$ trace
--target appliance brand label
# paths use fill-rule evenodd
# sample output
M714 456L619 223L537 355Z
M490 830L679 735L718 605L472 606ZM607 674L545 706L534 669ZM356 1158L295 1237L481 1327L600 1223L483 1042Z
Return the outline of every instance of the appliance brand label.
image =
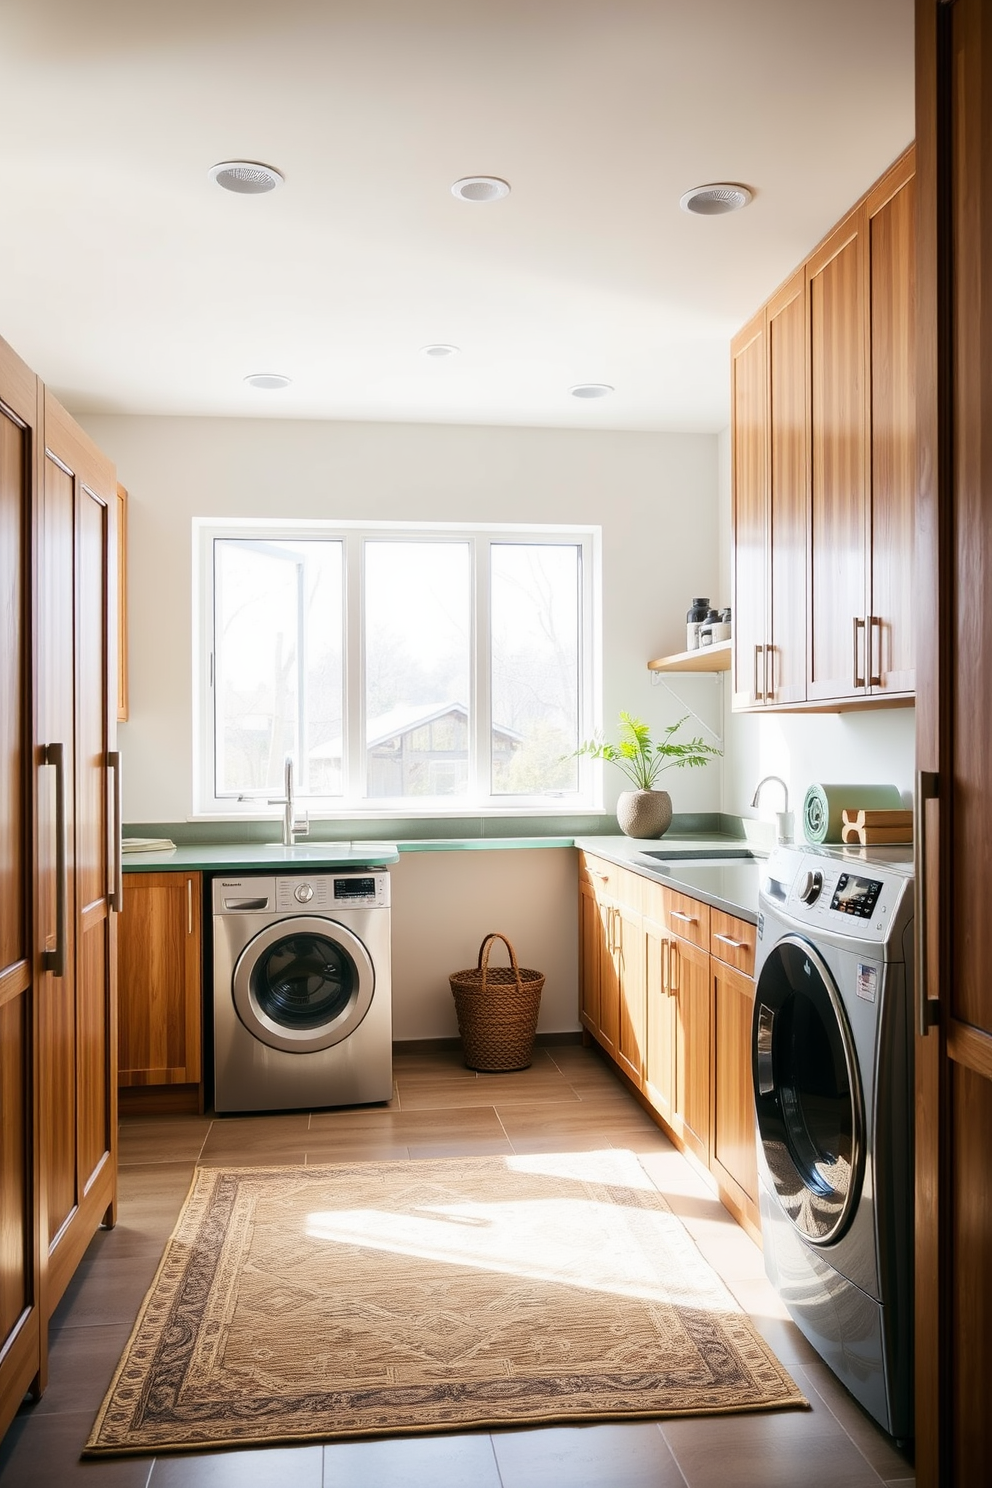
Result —
M875 1004L877 991L878 971L876 967L859 963L857 967L857 974L856 989L858 997Z

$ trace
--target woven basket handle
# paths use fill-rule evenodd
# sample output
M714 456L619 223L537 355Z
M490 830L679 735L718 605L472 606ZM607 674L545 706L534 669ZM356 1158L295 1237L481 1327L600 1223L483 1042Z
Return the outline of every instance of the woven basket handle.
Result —
M523 986L514 949L510 941L504 936L498 932L492 932L485 937L480 947L478 959L478 967L482 974L482 987L485 988L491 946L494 941L499 940L503 942L509 954L511 966L514 975L518 990L523 992Z

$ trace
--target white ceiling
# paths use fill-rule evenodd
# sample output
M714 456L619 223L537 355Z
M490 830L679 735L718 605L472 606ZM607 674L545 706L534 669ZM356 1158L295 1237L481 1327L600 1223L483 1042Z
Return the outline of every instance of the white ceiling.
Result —
M0 332L75 411L461 422L645 430L717 430L727 423L729 337L913 136L912 0L273 0L0 0L0 149L5 197L0 223ZM209 183L208 167L231 157L269 162L285 174L286 186L264 197L237 197ZM706 220L679 211L679 195L696 184L727 180L751 185L755 201L738 215ZM512 195L494 205L466 205L449 193L455 178L487 172L507 179ZM255 371L281 371L295 380L284 392L255 392L242 379ZM596 403L573 400L566 389L583 380L613 383L614 396ZM454 342L462 354L438 364L419 352L429 342Z

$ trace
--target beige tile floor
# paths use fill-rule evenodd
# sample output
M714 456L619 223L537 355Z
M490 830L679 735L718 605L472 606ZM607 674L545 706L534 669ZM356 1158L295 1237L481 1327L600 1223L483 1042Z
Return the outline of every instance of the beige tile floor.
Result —
M843 1390L794 1327L765 1278L760 1253L592 1049L556 1046L538 1050L531 1070L507 1075L480 1076L463 1068L457 1054L399 1055L395 1062L395 1094L388 1106L245 1118L171 1117L126 1120L121 1127L120 1218L115 1231L97 1234L53 1321L50 1385L40 1403L24 1406L0 1447L0 1488L74 1488L458 1488L879 1488L909 1488L913 1468ZM635 1150L707 1258L750 1314L813 1405L806 1411L427 1437L82 1464L78 1455L188 1187L195 1164L295 1163L572 1150L608 1146Z

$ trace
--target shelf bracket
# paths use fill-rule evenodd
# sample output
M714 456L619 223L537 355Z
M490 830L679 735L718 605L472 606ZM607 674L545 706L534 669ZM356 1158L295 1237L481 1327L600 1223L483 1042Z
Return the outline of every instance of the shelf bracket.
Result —
M675 700L683 711L689 714L706 733L714 740L717 747L722 750L724 745L723 736L712 729L706 722L685 700L670 684L667 678L658 671L651 671L651 682L653 686L663 686ZM720 692L721 712L722 718L722 700L724 672L710 673Z

